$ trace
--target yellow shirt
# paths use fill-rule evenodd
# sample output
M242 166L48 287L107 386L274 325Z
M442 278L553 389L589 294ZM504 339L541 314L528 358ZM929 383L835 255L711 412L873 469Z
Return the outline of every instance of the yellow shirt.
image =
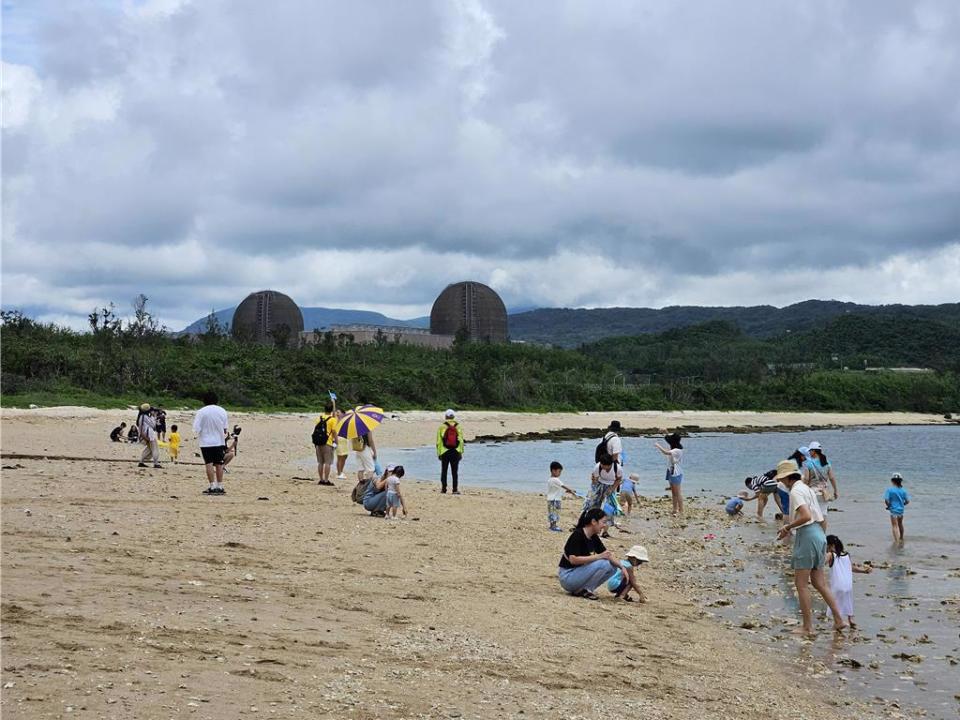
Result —
M181 439L179 432L171 432L168 436L168 441L170 449L174 450L178 450Z
M325 444L332 447L336 445L336 433L338 418L334 415L330 415L326 423L327 440ZM315 421L315 425L319 424L323 416L318 416Z

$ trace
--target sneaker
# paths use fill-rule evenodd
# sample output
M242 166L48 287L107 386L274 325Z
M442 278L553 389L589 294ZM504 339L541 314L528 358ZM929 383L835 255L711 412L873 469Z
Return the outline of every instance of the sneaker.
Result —
M202 493L203 494L209 495L216 494L216 491L212 488L208 487L208 488L203 490Z
M218 495L225 495L226 493L225 489L223 488L218 488L214 490L214 493Z
M141 462L139 464L138 462L138 467L142 468L146 468L148 467L145 463Z
M154 464L153 467L155 469L162 469L162 465L158 464Z
M557 527L550 527L549 530L553 532L563 532L563 530L561 528Z
M452 493L454 495L459 495L461 494L460 491L457 490L453 490Z
M339 480L345 480L347 479L345 475L343 473L339 473L336 479Z
M442 488L440 492L442 493L440 494L446 494L447 492L446 488Z

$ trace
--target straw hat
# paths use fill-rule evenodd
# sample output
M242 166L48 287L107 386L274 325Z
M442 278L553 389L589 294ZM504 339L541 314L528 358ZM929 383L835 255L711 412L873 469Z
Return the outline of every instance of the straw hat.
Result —
M633 545L626 554L627 557L634 558L642 562L649 562L649 556L645 547L640 545Z
M152 406L148 403L142 403L139 408L141 412L146 412L150 410Z
M737 497L741 499L747 499L750 495L749 491L745 490L742 490L737 493Z
M793 475L800 475L799 468L795 460L787 459L779 462L777 466L777 473L775 477L776 480L782 480Z

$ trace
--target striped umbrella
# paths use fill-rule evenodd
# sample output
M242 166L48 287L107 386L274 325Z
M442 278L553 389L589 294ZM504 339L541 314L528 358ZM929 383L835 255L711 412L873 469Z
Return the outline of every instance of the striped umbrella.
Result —
M365 436L383 422L384 412L382 408L367 404L359 406L352 410L345 413L343 417L337 422L337 436L342 438L351 439L358 437Z

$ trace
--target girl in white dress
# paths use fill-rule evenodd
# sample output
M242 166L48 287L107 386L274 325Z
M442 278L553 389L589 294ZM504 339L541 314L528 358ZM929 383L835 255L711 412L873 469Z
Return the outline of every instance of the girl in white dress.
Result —
M842 542L836 535L826 535L827 545L826 562L830 570L830 586L839 609L851 628L855 628L852 585L853 585L853 572L867 574L871 573L871 568L853 563ZM828 616L832 614L828 609Z

